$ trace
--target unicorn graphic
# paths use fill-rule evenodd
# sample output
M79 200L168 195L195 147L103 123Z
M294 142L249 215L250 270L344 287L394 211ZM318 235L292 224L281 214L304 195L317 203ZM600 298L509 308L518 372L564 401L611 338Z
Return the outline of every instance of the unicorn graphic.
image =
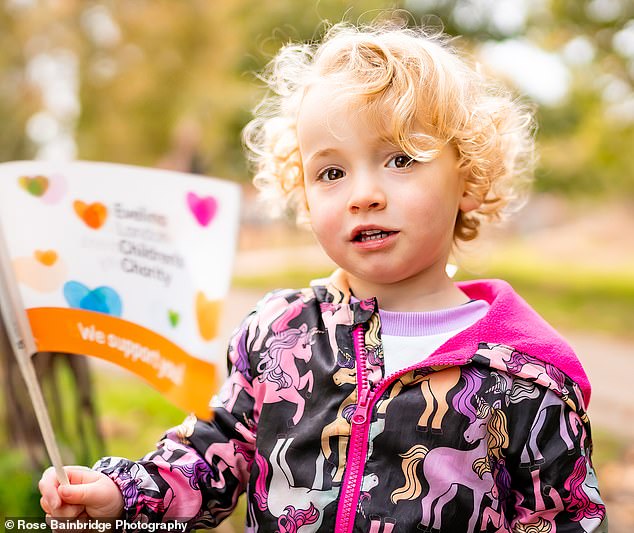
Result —
M271 478L268 492L266 486L266 480L269 474L269 462L256 451L255 461L259 470L254 497L260 510L269 512L278 519L278 528L281 533L305 533L309 531L317 531L323 519L323 508L337 497L339 486L326 490L320 485L321 481L324 461L323 455L319 454L316 464L316 475L311 488L296 486L292 472L287 460L287 453L295 437L286 437L277 440L269 458L270 464ZM287 502L293 502L292 506Z
M598 482L589 461L582 455L577 459L571 475L564 484L565 489L569 490L569 495L563 499L568 504L568 508L575 513L572 517L572 520L578 522L585 531L595 531L600 524L604 525L607 532L607 523L603 523L606 512L599 494Z
M265 386L263 403L274 403L284 400L296 405L296 410L292 420L293 425L298 424L303 415L306 401L300 391L305 389L308 395L312 394L314 379L311 369L301 376L295 363L296 359L306 362L310 361L312 354L312 347L317 328L308 329L305 323L298 328L292 328L284 329L267 340L266 349L261 355L257 368L259 375L257 380Z
M474 531L484 497L493 500L492 507L497 507L499 503L494 478L500 476L499 460L502 454L501 450L509 445L506 416L498 406L492 407L481 398L476 396L477 409L463 435L466 442L477 446L468 450L461 450L448 447L440 447L430 450L424 445L414 445L402 455L402 470L405 477L405 484L392 492L391 499L393 503L403 500L412 500L418 498L423 489L420 479L429 480L429 490L421 500L422 515L421 530L442 529L442 509L457 496L459 484L471 490L473 501L473 510L469 520L467 531ZM446 473L446 464L451 464L461 473L460 484ZM416 474L417 466L422 463L423 470L422 477Z
M322 431L321 438L321 446L322 452L326 460L330 459L332 452L330 441L331 437L337 437L338 451L338 463L333 474L333 483L339 483L342 481L345 468L347 446L351 429L350 420L356 406L357 390L353 389L349 395L344 399L340 405L335 420L325 426ZM346 384L356 385L356 367L354 359L347 359L339 353L338 360L339 368L332 378L335 384L340 387Z
M414 372L414 379L410 382L408 374L398 380L392 389L389 398L379 404L378 412L380 416L385 414L389 404L401 391L404 386L419 384L425 407L418 421L417 428L426 432L429 428L441 434L442 421L449 409L449 405L447 401L447 396L450 390L457 385L461 376L459 367L448 367L437 373L432 369Z
M573 454L575 445L573 440L575 435L570 432L566 423L567 415L567 409L556 394L549 390L547 390L544 396L537 415L532 425L529 439L522 452L520 466L525 467L531 467L535 465L543 464L544 458L538 445L537 438L546 423L548 412L558 412L559 424L558 422L559 433L561 438L565 444L569 454ZM574 432L575 426L572 427Z

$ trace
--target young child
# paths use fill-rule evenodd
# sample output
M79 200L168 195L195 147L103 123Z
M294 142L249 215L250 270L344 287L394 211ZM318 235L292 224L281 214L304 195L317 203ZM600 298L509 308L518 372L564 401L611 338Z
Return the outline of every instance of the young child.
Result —
M317 281L308 289L276 291L266 296L236 331L229 345L230 376L213 402L213 420L190 418L166 434L154 452L137 462L111 457L102 459L94 468L68 467L71 486L60 486L49 468L40 482L43 510L53 516L121 517L146 521L186 520L189 526L214 527L232 511L241 492L248 492L247 531L320 532L462 531L569 532L605 531L607 521L591 462L591 434L586 410L591 387L578 359L566 342L503 281L488 280L454 283L445 272L452 245L476 237L481 220L499 218L529 174L533 150L531 113L490 84L440 37L392 26L352 27L337 24L319 45L284 46L267 72L274 96L264 101L245 134L257 164L256 184L266 193L283 198L311 227L323 248L340 268L328 279Z

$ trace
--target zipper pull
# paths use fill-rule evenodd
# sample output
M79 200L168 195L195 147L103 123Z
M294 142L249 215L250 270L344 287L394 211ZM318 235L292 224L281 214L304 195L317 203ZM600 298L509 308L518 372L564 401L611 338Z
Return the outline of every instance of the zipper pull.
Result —
M359 425L363 424L367 421L368 413L368 408L369 404L368 400L369 394L369 389L363 389L360 396L360 400L354 413L352 417L352 423Z

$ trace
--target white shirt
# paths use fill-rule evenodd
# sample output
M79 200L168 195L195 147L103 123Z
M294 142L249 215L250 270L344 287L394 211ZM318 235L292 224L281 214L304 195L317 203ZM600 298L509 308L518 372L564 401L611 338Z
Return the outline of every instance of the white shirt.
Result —
M387 376L421 362L451 338L472 325L485 316L489 308L489 304L482 300L474 300L457 307L429 312L407 313L384 311L379 311L381 318L381 337L384 354L385 375Z

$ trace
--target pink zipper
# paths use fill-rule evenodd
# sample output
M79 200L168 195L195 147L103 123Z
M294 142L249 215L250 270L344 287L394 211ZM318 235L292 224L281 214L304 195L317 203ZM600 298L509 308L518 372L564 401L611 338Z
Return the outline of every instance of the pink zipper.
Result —
M353 341L357 368L358 398L357 407L351 419L351 432L346 471L343 481L341 492L342 496L339 507L336 522L335 533L349 533L354 525L355 507L358 500L361 486L362 472L368 445L367 438L369 423L368 417L370 392L366 360L367 354L365 349L363 325L357 325L353 331Z
M368 414L376 401L393 380L411 371L428 366L425 362L413 365L383 378L376 385L372 391L369 386L367 364L367 353L365 348L363 324L355 327L353 331L353 339L357 371L357 380L359 393L357 407L351 419L351 435L346 470L341 490L341 497L335 524L335 533L350 533L354 525L354 518L361 488L362 474L367 452L370 421ZM434 365L453 364L464 364L470 362L470 359L465 361L434 361Z

